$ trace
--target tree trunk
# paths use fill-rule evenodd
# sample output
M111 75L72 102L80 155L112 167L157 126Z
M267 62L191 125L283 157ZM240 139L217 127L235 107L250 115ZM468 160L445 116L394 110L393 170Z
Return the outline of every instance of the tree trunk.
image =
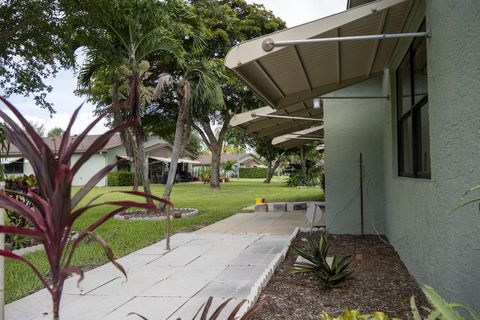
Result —
M138 152L137 153L137 158L135 158L135 166L136 176L138 173L138 177L142 184L144 192L148 194L151 194L150 182L149 178L148 169L148 161L145 153L144 142L144 136L142 128L137 125L134 129L136 143ZM147 203L153 203L153 200L150 198L146 198Z
M303 147L304 146L300 147L300 151L301 167L302 174L305 179L306 179L307 173L306 164L306 160Z
M120 80L116 72L113 77L112 99L113 115L114 127L118 126L125 122L125 118L124 111L120 106L119 93L120 84ZM126 151L126 156L132 159L135 158L135 154L136 146L135 142L132 136L132 129L130 128L120 132L120 137L123 145ZM134 175L133 188L134 191L137 191L139 186L140 182L137 176L138 175Z
M184 110L180 109L176 124L175 136L174 141L169 171L168 176L163 195L163 198L169 199L172 191L175 179L179 157L182 146L182 142L183 134L185 123L185 114Z
M266 178L264 182L265 183L270 183L272 178L276 171L279 167L281 163L281 160L276 160L272 168L272 162L270 161L268 165L267 177Z
M211 172L210 187L214 189L219 189L220 187L220 177L221 155L221 144L215 143L217 144L212 145L211 152L212 150L211 167Z

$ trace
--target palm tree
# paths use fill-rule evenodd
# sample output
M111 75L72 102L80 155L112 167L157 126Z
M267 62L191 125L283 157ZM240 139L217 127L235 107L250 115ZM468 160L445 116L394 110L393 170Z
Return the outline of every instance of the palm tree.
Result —
M163 197L169 199L174 183L179 157L184 151L186 147L191 129L191 115L201 113L207 108L215 107L223 105L223 94L218 80L220 76L216 62L212 60L195 60L193 59L182 75L176 77L170 74L163 73L159 76L157 84L153 94L156 99L160 98L166 89L170 88L174 89L178 106L178 115L176 123L174 143L167 182L164 191Z
M183 49L178 41L171 36L170 30L165 29L162 25L170 26L166 20L170 20L169 13L165 8L167 4L160 2L143 6L139 1L137 8L135 3L131 4L124 3L125 7L133 6L137 11L133 10L133 17L127 9L124 13L121 8L99 8L86 6L80 7L91 16L89 21L103 32L91 34L95 36L102 35L100 39L89 39L87 60L80 73L80 83L84 88L89 87L99 73L111 75L111 102L113 113L113 126L132 119L141 119L142 110L145 104L142 100L141 88L148 73L148 59L151 55L163 52L181 60L183 53ZM133 158L135 171L134 187L135 191L141 182L146 193L150 193L150 186L148 174L148 166L144 146L146 135L140 123L136 126L121 133L122 142L126 149L128 157ZM127 79L122 79L121 74L127 67L129 74ZM126 91L122 97L122 80L128 84ZM155 14L144 14L155 10Z

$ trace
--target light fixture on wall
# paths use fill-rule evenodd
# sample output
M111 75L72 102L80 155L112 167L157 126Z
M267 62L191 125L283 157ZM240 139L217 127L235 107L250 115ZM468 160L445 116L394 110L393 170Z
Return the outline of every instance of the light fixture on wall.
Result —
M322 106L323 102L321 98L314 98L313 101L313 108L316 109L320 109Z

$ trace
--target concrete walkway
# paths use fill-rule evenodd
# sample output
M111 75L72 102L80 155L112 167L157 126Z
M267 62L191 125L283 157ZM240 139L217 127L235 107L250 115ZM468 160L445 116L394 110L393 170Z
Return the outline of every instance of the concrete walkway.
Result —
M171 241L173 250L169 252L165 250L165 242L161 241L117 260L128 272L128 282L111 263L86 272L84 280L77 289L76 277L66 280L61 310L61 319L69 320L124 319L140 319L128 313L135 312L151 320L162 319L191 319L200 307L210 296L214 297L213 309L228 298L233 298L220 319L226 318L225 314L243 299L256 294L251 289L267 279L275 264L279 262L289 245L295 227L305 225L305 213L295 212L271 212L255 214L249 213L236 215L193 233L182 233L174 235ZM25 320L51 319L51 304L48 292L44 289L38 292L9 304L6 308L6 319Z

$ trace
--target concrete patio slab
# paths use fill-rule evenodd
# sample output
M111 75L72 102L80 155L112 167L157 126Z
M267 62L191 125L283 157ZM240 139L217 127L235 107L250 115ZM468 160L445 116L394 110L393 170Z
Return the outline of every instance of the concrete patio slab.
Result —
M305 212L298 211L300 212L271 212L249 213L239 213L221 221L196 231L195 233L230 234L243 234L247 233L268 234L283 235L290 234L294 231L296 227L308 227L308 222L305 216Z
M179 319L184 320L191 320L197 313L202 306L206 303L206 299L202 298L192 298L189 303L184 305L167 319L170 320L175 320ZM220 314L219 319L226 319L237 305L243 300L241 299L231 299ZM207 318L212 315L212 314L221 304L228 299L217 298L212 300L212 304L209 310ZM198 315L197 319L200 317Z
M110 263L86 272L84 282L77 288L77 278L73 277L67 280L62 302L61 315L63 319L75 320L86 319L92 320L125 319L135 319L129 313L136 312L149 319L190 319L210 296L214 297L212 311L226 299L233 298L226 310L225 315L242 300L252 295L252 288L265 281L265 272L285 250L289 244L292 233L296 227L306 225L305 215L295 212L275 213L261 213L261 215L246 213L233 216L196 232L175 234L171 239L172 251L166 251L164 240L137 251L117 260L127 270L128 280ZM30 320L51 319L51 301L48 293L45 289L14 302L6 306L6 319Z

